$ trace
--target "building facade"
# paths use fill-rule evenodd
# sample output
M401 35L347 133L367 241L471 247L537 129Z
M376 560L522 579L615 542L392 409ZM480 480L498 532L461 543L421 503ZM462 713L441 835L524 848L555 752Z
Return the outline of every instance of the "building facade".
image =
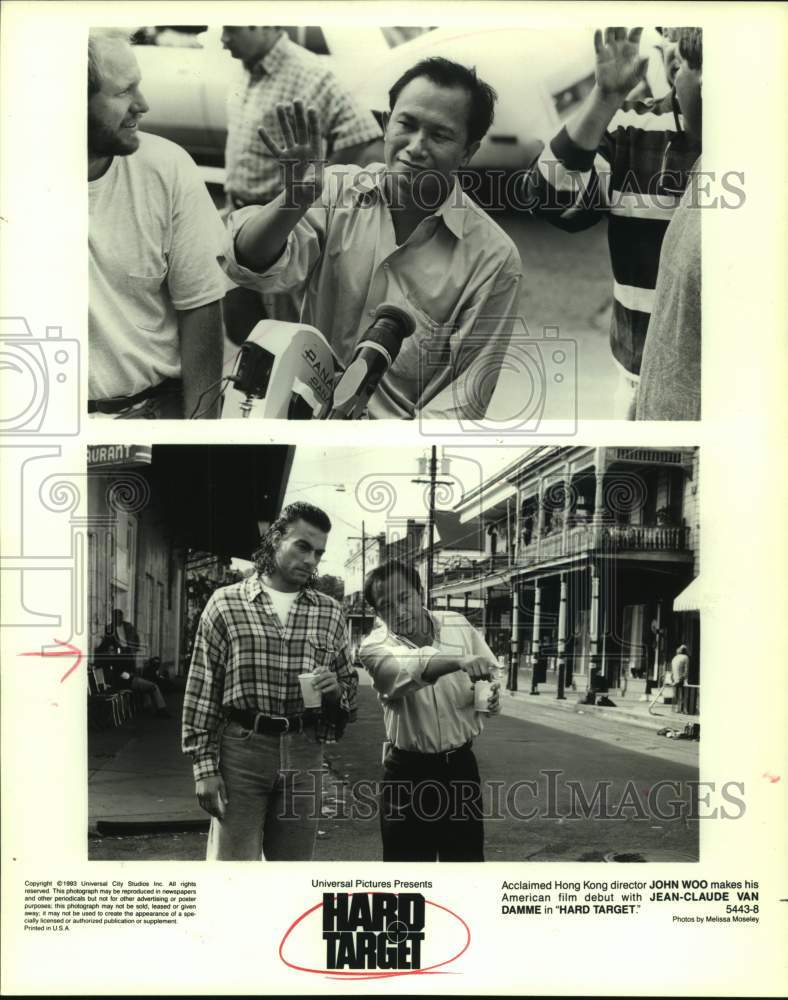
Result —
M231 556L249 559L258 545L260 533L279 511L295 449L285 446L111 445L88 448L88 616L89 650L92 654L113 622L113 609L120 609L138 633L141 647L137 665L158 656L162 669L172 677L186 672L190 650L188 623L190 564L203 566L203 577L218 586L227 581Z
M621 697L643 697L662 684L675 648L682 643L689 647L691 664L684 709L698 711L700 647L699 615L687 589L699 572L698 449L546 447L531 450L464 500L457 513L469 520L481 516L485 551L481 558L436 573L432 605L464 611L476 599L481 607L480 626L489 645L506 666L508 688L564 696L567 691L615 692Z

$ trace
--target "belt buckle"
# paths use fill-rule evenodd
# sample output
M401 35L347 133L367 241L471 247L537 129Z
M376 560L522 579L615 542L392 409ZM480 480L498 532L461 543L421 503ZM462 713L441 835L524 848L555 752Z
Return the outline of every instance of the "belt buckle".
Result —
M267 717L273 720L284 722L285 726L280 735L286 734L290 729L290 725L288 717L272 715L272 716Z

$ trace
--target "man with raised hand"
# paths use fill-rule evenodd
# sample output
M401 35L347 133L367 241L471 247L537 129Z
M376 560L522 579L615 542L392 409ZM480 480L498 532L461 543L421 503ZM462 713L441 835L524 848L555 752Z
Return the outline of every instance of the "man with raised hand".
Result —
M218 418L218 392L223 356L220 302L229 284L215 261L224 236L223 226L194 162L182 148L156 135L139 133L139 124L149 107L140 89L140 72L127 36L116 30L91 30L88 51L89 325L89 413L120 418Z
M640 53L641 28L626 29L618 27L595 31L595 86L582 105L542 152L523 179L522 202L567 233L585 230L604 218L608 218L608 242L614 281L610 344L618 378L614 417L634 420L644 345L653 305L662 242L671 219L688 184L690 170L699 154L699 140L687 128L675 88L658 100L629 100L628 95L644 80L648 59Z
M196 791L201 807L212 816L207 849L207 860L308 860L312 857L320 812L324 742L337 740L355 711L357 674L351 666L346 625L338 602L311 587L332 523L323 511L306 503L294 503L285 508L268 530L255 557L255 572L243 581L214 591L200 618L185 693L183 716L183 750L192 756ZM305 707L311 693L318 706Z
M496 714L500 711L497 681L476 693L476 685L496 675L497 663L491 650L465 617L455 612L426 610L419 573L410 565L393 560L373 569L365 583L365 598L378 613L374 628L359 646L359 660L370 674L383 709L387 740L381 796L381 827L384 861L483 861L483 835L481 779L471 744L482 732L485 713Z
M371 417L484 417L504 361L514 325L521 269L519 256L511 239L461 189L455 174L469 163L493 120L495 92L470 69L436 57L413 66L391 88L384 132L385 163L362 168L324 166L320 158L320 127L316 111L300 102L278 108L282 146L261 128L261 139L284 167L285 191L267 206L243 208L230 216L231 235L223 263L233 281L266 292L303 290L301 320L320 329L343 365L349 362L378 305L388 301L410 313L417 325L369 402Z
M222 30L222 44L241 65L239 75L230 88L227 105L227 138L225 154L225 187L228 210L256 204L266 204L282 191L283 186L279 162L259 139L258 130L261 126L271 135L275 135L278 127L276 111L277 104L300 98L318 109L322 127L322 154L332 163L357 163L362 165L380 158L380 128L371 112L361 109L330 69L330 61L291 41L284 28L277 26L226 26ZM259 320L265 318L298 319L298 304L288 295L262 296L247 288L239 287L231 290L225 298L223 310L228 337L236 344L241 343Z

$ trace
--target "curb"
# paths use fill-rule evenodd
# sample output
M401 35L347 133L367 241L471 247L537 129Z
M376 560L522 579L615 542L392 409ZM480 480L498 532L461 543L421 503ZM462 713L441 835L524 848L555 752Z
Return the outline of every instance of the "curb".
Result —
M92 824L88 835L97 839L103 836L139 835L167 833L208 832L210 820L190 819L170 819L168 820L141 820L137 821L129 820L123 821L99 820Z
M551 711L564 712L570 711L574 714L585 714L592 718L599 717L656 731L663 728L673 728L684 725L687 717L676 714L658 715L646 717L621 708L609 708L582 704L570 698L562 701L552 698L537 701L528 695L520 696L510 693L500 701L502 714L507 714L507 707L524 706L528 704ZM700 724L700 716L691 718Z

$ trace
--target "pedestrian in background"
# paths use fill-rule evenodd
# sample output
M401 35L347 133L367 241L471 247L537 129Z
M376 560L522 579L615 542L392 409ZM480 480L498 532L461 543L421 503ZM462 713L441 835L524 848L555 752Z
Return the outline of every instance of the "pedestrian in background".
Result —
M260 140L257 129L263 127L269 135L280 138L276 106L300 100L317 108L322 126L322 154L329 164L350 163L364 165L380 158L380 127L371 112L360 108L330 70L328 60L291 41L284 28L275 26L223 27L222 44L242 65L242 70L229 91L225 158L227 210L271 202L284 188L280 164ZM259 320L267 317L296 322L299 318L299 302L287 293L262 294L246 288L234 288L224 301L224 316L227 335L233 343L240 344Z
M673 696L672 707L674 712L681 712L683 708L683 697L684 687L687 681L690 662L687 646L682 644L677 648L676 653L671 661L671 674L673 689Z

